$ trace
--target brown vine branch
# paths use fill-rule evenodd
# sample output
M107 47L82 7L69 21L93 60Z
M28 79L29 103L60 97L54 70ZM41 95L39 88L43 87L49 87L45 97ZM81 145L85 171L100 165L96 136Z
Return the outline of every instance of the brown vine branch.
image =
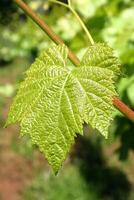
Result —
M121 112L131 120L134 122L134 111L132 110L118 98L114 96L113 99L113 103L117 109Z
M14 0L15 3L30 17L44 32L57 44L64 44L63 40L53 32L53 31L45 22L45 21L40 18L28 5L21 0ZM134 121L134 111L132 110L120 100L116 97L113 97L113 103L116 108L125 115L131 120ZM68 56L72 63L77 66L80 64L80 61L73 52L69 49L69 53Z

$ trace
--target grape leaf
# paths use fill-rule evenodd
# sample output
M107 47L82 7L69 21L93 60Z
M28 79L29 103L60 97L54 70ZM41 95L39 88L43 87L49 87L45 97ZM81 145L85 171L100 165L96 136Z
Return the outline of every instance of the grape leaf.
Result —
M29 70L27 71L25 80L21 83L17 94L13 101L8 117L6 126L12 123L19 122L21 127L21 135L28 134L31 138L33 143L39 146L40 151L44 153L50 165L52 166L55 173L58 171L68 152L72 144L73 144L76 133L83 134L83 123L85 122L91 125L92 127L98 129L106 138L108 133L108 129L114 109L112 102L112 96L116 94L114 83L114 80L120 72L118 59L113 56L112 49L105 44L95 44L89 47L83 58L79 67L70 69L66 64L67 62L68 51L66 46L62 45L55 46L42 53L31 66Z

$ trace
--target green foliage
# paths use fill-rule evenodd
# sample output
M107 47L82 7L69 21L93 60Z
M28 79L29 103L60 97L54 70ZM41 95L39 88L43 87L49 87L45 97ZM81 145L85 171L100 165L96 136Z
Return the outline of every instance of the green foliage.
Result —
M9 84L3 85L0 84L0 95L6 96L7 97L11 97L13 95L14 89L13 85Z
M5 27L3 31L3 27L2 30L0 48L0 59L5 59L3 60L9 61L19 56L20 57L25 57L29 55L31 51L41 50L43 46L44 49L47 44L46 42L42 41L44 36L43 32L40 30L38 30L36 26L32 23L30 19L29 19L24 23L19 25L17 21L17 27ZM16 29L16 30L13 34L12 29Z
M103 36L106 41L116 50L121 59L124 63L128 63L133 64L134 62L134 56L133 58L134 50L133 46L134 40L134 22L133 24L134 17L133 12L134 14L134 8L129 8L124 10L115 17L114 17L110 20L110 24L103 30Z
M17 8L13 2L9 0L1 0L0 3L0 24L2 25L6 25L10 23L12 19L13 20L14 19L14 15L17 10Z
M23 57L21 58L28 57L33 52L40 51L49 45L47 44L48 38L46 37L45 39L43 31L37 27L32 20L28 18L25 14L22 14L21 10L18 9L18 13L17 10L15 16L12 16L12 20L8 26L4 26L4 27L0 25L1 38L0 41L0 60L10 61L16 58L17 57ZM47 9L45 9L45 5L47 8L48 3L46 1L42 3L42 0L35 1L31 1L27 0L27 3L28 1L30 7L37 12L40 8L40 6L45 14L45 18L46 20L47 16L45 12L47 12ZM9 2L5 2L5 0L1 0L4 2L5 6L6 7L2 7L3 5L0 8L4 10L4 12L8 13L8 19L10 15L10 19L11 18L9 10L11 10L10 6L9 7L6 5L9 4L10 5L11 4L10 0L6 0L10 2L10 3ZM17 7L14 2L11 3ZM2 18L5 19L5 16Z
M72 2L75 9L78 10L83 17L86 18L93 17L91 16L95 15L95 13L100 6L101 8L101 6L106 4L107 0L99 0L101 1L95 0L83 0L85 1L77 0L73 0Z
M31 137L33 144L37 144L48 160L49 164L53 167L55 173L58 171L68 152L72 144L77 133L82 134L82 124L85 122L89 124L94 128L98 129L107 138L108 130L114 109L112 102L112 96L116 95L114 81L119 73L119 67L118 59L114 57L112 49L106 45L100 43L89 47L83 58L79 67L70 69L70 68L66 66L68 51L64 45L55 46L42 53L36 60L31 67L26 73L27 77L21 84L18 93L13 102L7 121L7 125L16 122L20 122L21 128L21 135L29 134Z
M23 195L23 199L28 200L38 200L36 199L45 200L71 200L98 200L98 198L96 192L94 191L92 186L87 185L84 179L81 175L76 167L68 167L56 177L51 174L41 173L40 174L37 178L35 178L31 185L24 190Z

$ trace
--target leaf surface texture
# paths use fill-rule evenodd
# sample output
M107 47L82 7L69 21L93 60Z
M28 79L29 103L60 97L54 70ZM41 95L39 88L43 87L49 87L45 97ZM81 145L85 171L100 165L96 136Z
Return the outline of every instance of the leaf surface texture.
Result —
M13 123L19 122L21 127L21 135L29 134L31 138L34 145L35 144L39 147L40 151L44 153L49 163L52 167L55 173L58 171L68 152L71 146L74 142L75 137L77 133L83 134L83 123L85 122L89 124L94 128L98 129L106 138L108 134L108 130L114 109L112 102L112 96L117 95L115 90L114 81L119 73L119 63L117 58L113 56L112 49L105 44L100 43L89 47L83 58L79 67L70 69L67 65L67 61L68 51L66 46L62 45L55 46L42 53L34 62L26 73L26 78L20 85L17 95L14 99L8 116L7 125Z

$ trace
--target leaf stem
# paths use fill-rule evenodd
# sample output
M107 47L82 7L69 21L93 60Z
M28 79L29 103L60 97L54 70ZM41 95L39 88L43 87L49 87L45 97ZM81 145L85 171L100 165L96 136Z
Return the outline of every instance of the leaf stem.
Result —
M68 0L68 5L71 6L71 0Z
M86 34L89 40L92 45L94 44L94 41L90 33L85 25L80 17L75 10L71 7L69 7L70 10L75 16L78 20Z
M40 18L28 5L21 0L13 0L34 22L51 38L56 44L64 44L64 43L59 36L56 35L52 30L45 22L45 21ZM134 111L131 109L126 105L119 99L117 97L113 97L113 103L115 107L125 115L131 120L134 122ZM68 56L69 58L75 66L78 66L80 63L80 61L76 56L70 49L69 52Z
M72 7L71 5L71 1L69 0L68 0L68 4L66 4L62 2L55 0L51 0L49 1L63 6L69 9L74 15L79 22L81 26L85 32L89 41L93 46L94 42L94 41L89 31L85 25L83 21L78 14Z
M50 0L48 1L56 4L58 4L67 8L69 8L70 2L68 0L68 4L64 3L60 1L54 0Z

